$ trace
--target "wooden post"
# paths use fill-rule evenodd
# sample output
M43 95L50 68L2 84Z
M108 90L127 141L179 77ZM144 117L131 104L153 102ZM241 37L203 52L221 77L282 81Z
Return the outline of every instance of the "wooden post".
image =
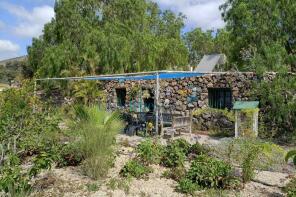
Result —
M254 132L256 137L258 137L258 111L257 111L253 113L253 132Z
M160 86L159 81L159 73L157 73L156 78L156 95L155 93L156 97L155 102L156 103L155 107L156 111L156 116L155 125L156 133L158 136L159 132L158 134L159 131L158 126L159 110L159 91L160 87L158 86Z
M192 136L192 122L193 116L192 115L192 111L191 108L189 112L190 122L190 129L189 127L190 136Z
M239 114L238 110L235 110L235 136L236 138L239 137L239 130L238 132L239 126L239 116L238 118Z

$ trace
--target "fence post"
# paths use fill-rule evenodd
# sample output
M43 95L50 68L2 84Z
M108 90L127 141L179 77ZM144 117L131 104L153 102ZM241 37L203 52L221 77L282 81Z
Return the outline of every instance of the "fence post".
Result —
M156 133L158 136L159 132L158 124L159 112L159 108L158 110L159 106L159 88L160 90L159 83L159 73L157 73L156 78L156 95L155 93L156 97L156 116L155 125Z

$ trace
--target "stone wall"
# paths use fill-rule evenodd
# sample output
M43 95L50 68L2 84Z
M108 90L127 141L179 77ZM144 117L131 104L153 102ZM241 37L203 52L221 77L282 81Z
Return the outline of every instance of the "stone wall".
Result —
M184 115L188 109L204 108L208 107L208 88L230 88L232 91L232 97L233 101L247 101L249 98L249 93L253 82L254 82L258 79L254 73L215 73L211 74L207 74L202 76L196 77L174 79L160 80L160 89L159 102L162 109L165 112L169 111L175 114ZM139 103L140 96L136 99L131 98L131 92L134 86L138 86L150 89L155 91L156 82L153 80L148 81L110 81L105 83L105 90L107 97L107 107L113 110L117 108L117 103L116 88L126 88L127 93L126 100L126 106L122 108L129 110L132 101L133 107Z

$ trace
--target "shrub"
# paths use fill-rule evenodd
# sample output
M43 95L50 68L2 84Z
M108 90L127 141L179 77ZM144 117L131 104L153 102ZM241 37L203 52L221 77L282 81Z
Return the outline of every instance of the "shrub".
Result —
M11 89L0 93L0 141L5 143L9 143L9 141L15 141L16 147L15 152L24 151L27 153L36 153L44 151L50 150L53 145L58 142L58 137L60 130L58 124L60 121L59 117L50 110L46 110L42 103L33 97L30 93L32 91L29 87L25 87L20 89ZM36 110L33 114L33 103L35 103Z
M188 178L200 186L208 188L224 188L225 184L225 179L231 175L232 170L231 166L223 161L215 159L205 155L200 155L193 161L189 170L186 176Z
M289 197L295 197L296 195L296 178L294 177L283 189L283 190L287 195Z
M112 190L119 189L124 190L125 193L128 194L130 189L130 183L131 179L128 177L129 178L124 177L126 178L122 179L111 178L109 182L107 183L107 187Z
M288 152L285 157L285 161L288 162L288 161L291 157L293 160L294 165L296 166L296 150L292 150Z
M84 156L77 143L71 143L62 147L59 153L59 158L57 162L57 167L72 166L76 166L80 164L84 160Z
M120 173L123 177L129 177L131 176L137 178L143 178L151 172L152 172L152 170L151 168L144 165L139 161L135 160L129 160L122 169Z
M152 141L151 138L140 143L137 148L136 151L141 161L145 163L146 164L156 164L160 163L163 151L163 147L156 141Z
M100 186L98 184L94 183L90 184L92 183L88 183L87 185L86 183L87 190L91 192L95 192L98 191Z
M46 152L42 152L33 159L33 166L29 171L30 178L35 176L43 169L50 169L52 167L52 163L54 162L56 155L47 153Z
M96 107L85 107L86 114L84 113L79 122L78 129L81 136L81 139L78 144L81 152L85 159L82 166L83 171L90 177L96 179L103 177L107 174L109 168L113 165L114 157L114 151L115 137L118 132L124 127L117 113L111 113L104 111L100 110Z
M254 178L255 175L256 163L260 150L260 147L250 145L252 146L247 147L248 151L244 157L243 161L242 162L242 179L244 183L246 183L250 181Z
M177 139L171 142L173 143L170 143L174 146L175 146L181 149L183 153L184 152L186 155L189 151L191 146L190 143L188 143L185 139L181 138L180 138L178 139Z
M186 171L184 167L183 166L179 166L179 167L172 168L164 172L163 175L166 178L170 178L176 181L179 181L185 177L186 173Z
M10 154L5 162L3 166L1 166L0 171L1 176L0 177L0 191L3 191L10 194L12 196L25 196L25 194L28 194L31 189L31 187L29 183L29 178L28 174L24 173L22 173L20 166L20 161L18 157L16 155Z
M183 193L189 194L193 195L195 191L199 188L197 184L193 183L192 180L188 179L189 178L185 178L181 180L178 183L177 190Z
M246 182L252 179L255 174L255 170L276 170L281 168L284 163L284 158L285 152L282 148L277 145L271 143L253 139L248 139L238 138L240 139L235 139L221 144L215 147L215 155L220 158L227 161L232 164L241 166L243 169L242 179Z
M209 152L209 148L196 142L196 143L190 146L189 151L188 153L196 156L199 155L204 154L208 154Z
M186 156L185 153L184 149L180 148L177 144L173 143L170 144L166 146L168 147L165 148L162 160L162 164L167 167L172 167L183 166L185 161Z

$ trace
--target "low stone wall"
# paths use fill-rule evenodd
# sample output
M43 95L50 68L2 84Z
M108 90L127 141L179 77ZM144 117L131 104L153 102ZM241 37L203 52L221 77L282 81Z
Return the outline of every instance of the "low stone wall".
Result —
M204 131L212 131L215 133L223 132L223 133L228 135L230 136L234 136L235 127L234 116L232 117L234 118L230 118L223 113L218 111L213 111L209 109L205 109L203 113L196 115L193 116L193 126L195 130Z
M159 102L163 112L170 112L177 114L184 115L187 110L209 107L208 102L208 88L230 88L232 91L232 101L247 101L249 98L249 93L253 82L254 82L258 79L254 73L214 73L196 77L162 80L160 82L160 87ZM150 89L155 92L156 83L153 79L149 81L110 81L105 84L105 90L107 97L107 106L111 109L117 109L117 103L116 88L126 88L127 95L126 98L126 105L122 108L128 110L132 101L134 106L141 98L134 99L130 97L133 87L138 86Z

